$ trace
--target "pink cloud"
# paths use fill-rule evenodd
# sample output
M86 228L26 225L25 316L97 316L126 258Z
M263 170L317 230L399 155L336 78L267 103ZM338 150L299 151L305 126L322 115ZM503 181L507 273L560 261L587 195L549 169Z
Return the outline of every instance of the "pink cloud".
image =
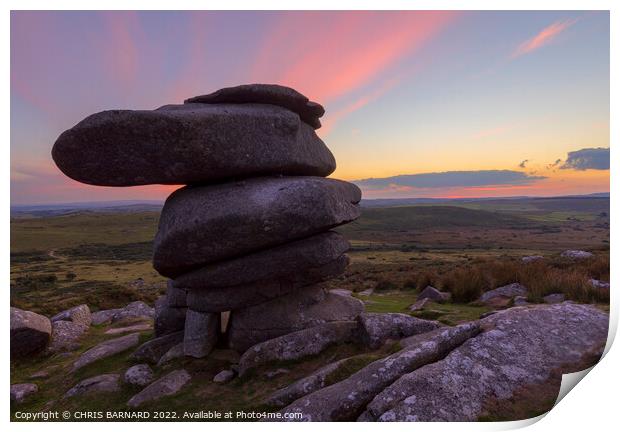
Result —
M511 55L511 58L515 58L525 54L527 54L540 48L548 44L561 33L577 22L577 19L569 19L555 22L545 28L533 37L520 44Z
M105 40L101 40L103 56L105 60L104 65L108 68L109 76L113 77L123 86L128 87L135 83L138 72L139 54L136 41L132 31L139 31L141 27L137 13L134 11L124 11L120 12L102 12L101 17L106 27L107 33Z
M441 11L401 12L396 13L356 11L352 12L312 12L283 14L263 41L257 58L251 70L255 80L280 83L294 87L321 103L328 103L368 84L403 58L417 51L454 19L457 13Z

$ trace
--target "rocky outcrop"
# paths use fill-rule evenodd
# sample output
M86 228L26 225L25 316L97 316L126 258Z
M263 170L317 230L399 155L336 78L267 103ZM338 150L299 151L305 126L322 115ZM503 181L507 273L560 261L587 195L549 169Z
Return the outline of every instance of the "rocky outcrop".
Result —
M120 390L120 386L119 381L121 377L117 374L104 374L83 380L69 390L64 396L64 398L68 398L82 395L99 393L116 392Z
M99 344L85 352L73 363L73 372L96 361L107 358L127 350L135 346L139 343L139 333L133 333L128 335L105 341Z
M235 178L273 174L327 176L336 169L333 156L311 127L301 121L298 115L284 108L263 104L186 104L165 106L153 111L111 110L91 115L60 135L52 150L52 156L57 166L68 176L83 183L104 186L128 186L152 184L199 184Z
M361 340L372 349L378 348L389 340L395 340L421 333L424 333L438 328L441 325L435 321L425 320L412 317L406 314L396 313L363 313L357 318L360 325Z
M186 370L182 369L173 371L152 383L130 399L127 404L130 408L136 408L144 404L164 397L173 395L179 392L191 379L190 375Z
M319 353L329 346L339 344L356 341L358 337L358 324L354 321L338 321L318 325L314 327L307 328L259 343L248 349L241 357L239 363L239 375L243 376L250 369L276 361L285 361L296 360Z
M38 392L38 385L31 383L24 383L20 384L12 384L10 387L10 401L16 403L21 403L25 401L29 396L34 394Z
M266 177L211 186L187 187L175 191L166 201L160 218L158 232L154 242L154 266L162 275L174 278L211 262L228 259L262 249L272 247L313 235L356 219L360 213L358 204L361 198L361 193L357 186L342 181L315 177Z
M360 415L367 405L376 395L403 375L424 365L438 361L459 345L479 333L480 329L477 323L468 323L453 328L439 329L417 336L421 338L419 343L412 345L385 358L371 363L346 379L319 390L297 400L280 411L282 413L301 413L302 421L350 421L356 419Z
M135 301L122 308L110 309L95 312L91 314L92 324L95 325L99 325L117 322L123 320L138 320L142 319L147 320L153 319L155 314L155 310L142 301Z
M154 377L153 371L149 365L145 364L139 364L131 367L126 370L123 376L123 380L127 383L133 385L143 387L147 385L153 381Z
M154 364L158 363L162 356L169 350L176 345L183 342L183 331L179 331L174 333L169 334L152 339L144 343L133 353L132 358L137 361L143 361Z
M232 314L228 332L228 341L231 348L241 352L258 343L306 328L314 327L320 324L337 321L354 321L363 310L363 303L358 299L327 293L321 286L312 286L261 304L236 311Z
M86 304L82 304L61 312L54 316L50 319L52 323L59 321L69 321L74 323L83 325L87 327L91 325L92 319L91 313L89 308Z
M52 329L50 320L46 317L32 312L10 307L10 352L11 358L16 358L23 357L42 352L47 347L51 337Z
M528 384L544 382L550 375L552 371L580 361L583 356L604 346L608 329L608 315L592 306L565 303L551 306L545 305L513 308L501 311L483 320L481 324L486 330L454 350L444 359L422 367L402 376L370 402L362 419L386 421L474 421L482 412L484 403L491 398L508 399L521 387Z
M579 250L567 250L563 252L562 252L561 256L565 258L576 259L576 260L583 259L587 259L593 257L593 254L590 252Z

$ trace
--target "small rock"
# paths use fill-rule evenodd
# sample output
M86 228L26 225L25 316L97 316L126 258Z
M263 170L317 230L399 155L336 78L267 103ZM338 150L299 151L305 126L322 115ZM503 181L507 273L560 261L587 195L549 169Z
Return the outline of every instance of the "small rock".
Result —
M224 370L220 372L213 378L213 382L220 383L226 383L232 380L235 376L235 372L232 370Z
M183 342L183 331L180 331L152 339L143 344L133 353L132 358L137 361L142 361L154 364L158 363L164 354L173 347L178 344Z
M81 324L87 327L91 325L92 320L92 316L89 308L86 304L82 304L59 313L51 318L51 322L53 323L57 321L70 321L77 324Z
M277 369L272 371L268 371L263 375L268 379L272 379L276 377L282 375L287 374L291 371L288 369L283 368L279 368Z
M131 326L117 328L113 328L106 331L105 330L105 334L112 335L120 334L124 333L133 332L140 332L150 330L154 327L148 323L144 323L142 324L138 324Z
M372 349L378 348L388 340L394 340L430 331L436 329L440 326L439 322L420 319L405 314L397 313L363 313L358 318L361 334L361 340Z
M159 367L174 359L181 358L185 356L184 349L184 345L182 341L172 347L162 356L157 363L158 368Z
M565 299L565 295L561 293L553 293L543 297L543 301L548 304L554 304L563 302Z
M11 358L23 357L38 353L44 350L49 343L52 331L52 326L50 320L45 316L13 307L10 307L10 354Z
M12 402L21 403L29 396L37 392L39 387L35 384L29 383L24 383L22 384L14 384L10 386L10 399Z
M186 356L190 356L196 358L202 358L208 355L213 349L217 342L220 329L220 315L216 313L207 313L199 312L188 309L185 323L184 338L184 352Z
M49 377L50 375L49 371L47 370L40 370L42 371L33 372L35 373L31 374L29 378L34 379L44 379Z
M110 323L115 315L122 309L118 308L116 309L111 309L98 311L91 314L91 325L98 325Z
M123 308L118 311L112 318L112 322L128 319L138 319L142 318L147 319L153 319L155 315L155 310L151 307L145 303L141 301L136 301L129 304Z
M603 281L594 279L590 279L589 282L594 288L603 289L610 289L610 283Z
M419 300L418 300L413 304L408 307L409 311L413 312L421 310L423 310L427 304L431 301L429 298L424 298Z
M590 252L579 250L567 250L563 252L562 252L561 256L566 258L575 259L585 259L590 258L594 255Z
M106 392L115 392L120 390L119 380L121 375L115 374L104 374L101 375L85 379L69 390L62 398L67 398L87 394Z
M514 297L519 296L527 296L527 288L519 283L513 283L486 292L481 295L478 301L487 304L494 306L503 306L507 305L508 301ZM499 302L493 302L499 299Z
M449 301L451 296L450 293L442 292L433 287L429 285L417 296L417 300L419 300L427 298L433 301L441 303L447 301Z
M149 365L145 364L139 364L133 366L126 370L124 376L124 380L126 383L143 387L152 382L154 378L153 372Z
M539 255L533 255L531 256L525 256L521 258L522 262L527 263L538 261L544 259L544 257Z
M527 297L521 296L515 296L513 300L513 305L516 306L524 306L529 304L528 300L527 302Z
M103 342L83 353L73 364L73 372L96 361L109 357L129 349L139 343L139 333L134 333L124 336Z
M84 333L88 331L89 327L87 325L73 321L68 321L58 320L52 323L52 339L48 349L50 353L55 353L63 351L73 351L79 348L80 344L78 341Z
M130 399L127 404L130 408L136 408L145 403L167 396L173 395L179 392L191 379L190 375L186 370L182 369L173 371L163 377L152 383Z

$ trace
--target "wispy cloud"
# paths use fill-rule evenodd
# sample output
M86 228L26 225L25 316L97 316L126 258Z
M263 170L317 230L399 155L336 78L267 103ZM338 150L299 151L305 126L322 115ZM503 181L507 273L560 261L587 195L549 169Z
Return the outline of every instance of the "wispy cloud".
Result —
M540 48L548 44L553 40L561 33L576 23L578 19L568 19L555 22L546 27L533 37L525 41L516 47L511 56L512 59L527 54Z
M570 169L582 171L591 169L596 170L610 170L610 148L586 148L577 151L569 152L566 161L560 168L563 169Z
M523 169L526 168L526 164L531 161L527 160L529 159L527 159L523 160L521 163L520 162L518 166Z

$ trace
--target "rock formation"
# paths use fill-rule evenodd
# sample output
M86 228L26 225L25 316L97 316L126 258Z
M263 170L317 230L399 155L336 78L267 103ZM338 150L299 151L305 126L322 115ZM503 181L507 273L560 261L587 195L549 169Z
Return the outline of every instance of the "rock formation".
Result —
M87 184L107 186L128 186L152 184L172 184L187 185L170 194L163 208L154 245L153 266L161 274L170 278L167 294L157 302L155 310L155 333L158 338L184 331L183 352L187 356L204 357L218 344L225 344L241 352L261 342L325 324L345 322L345 327L357 328L357 318L363 311L363 305L358 299L326 292L319 283L343 273L348 263L348 241L330 229L355 220L359 215L360 191L355 185L326 177L336 169L334 157L313 129L319 128L324 108L293 89L276 85L253 84L222 89L210 94L187 99L183 105L167 105L152 111L115 110L93 114L60 135L52 151L53 160L67 176ZM154 363L176 344L161 344L167 349L150 356L151 349L141 348L139 357ZM108 318L92 317L96 323Z

